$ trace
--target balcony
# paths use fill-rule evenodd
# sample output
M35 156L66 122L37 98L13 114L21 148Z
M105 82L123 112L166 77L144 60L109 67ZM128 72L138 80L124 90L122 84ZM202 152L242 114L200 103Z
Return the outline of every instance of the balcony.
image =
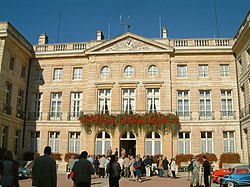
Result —
M69 112L68 115L68 121L76 121L80 118L79 117L84 113L80 111L81 112Z
M245 107L240 110L240 118L243 118L250 114L250 103L249 106Z
M12 107L10 105L6 104L3 103L3 113L10 115L12 114Z
M36 120L41 121L42 119L42 112L28 112L28 115L27 120L32 121L38 121Z
M25 117L25 112L24 111L20 109L16 109L16 117L23 120Z
M177 114L180 120L186 121L187 120L192 120L192 112L186 111L188 112L177 112Z
M200 111L199 114L199 120L214 120L214 111Z
M236 111L223 111L219 112L221 113L221 120L229 120L236 119Z
M48 121L62 121L62 112L49 112L48 115Z

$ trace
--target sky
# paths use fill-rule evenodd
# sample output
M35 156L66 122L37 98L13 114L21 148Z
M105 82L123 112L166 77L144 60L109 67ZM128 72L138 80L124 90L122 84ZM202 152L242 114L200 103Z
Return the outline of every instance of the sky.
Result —
M127 25L130 25L129 32L148 38L160 38L160 27L166 26L169 38L233 38L242 22L250 9L250 0L1 0L0 5L0 22L4 21L8 21L32 44L37 44L39 34L46 32L49 38L49 43L84 42L96 39L96 31L100 29L104 35L104 39L111 39L124 33L125 29L124 24L126 19Z

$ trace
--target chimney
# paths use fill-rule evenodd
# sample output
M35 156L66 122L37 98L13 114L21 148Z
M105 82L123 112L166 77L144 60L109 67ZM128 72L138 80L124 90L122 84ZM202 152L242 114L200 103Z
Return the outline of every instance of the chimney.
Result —
M101 30L98 30L97 33L97 40L103 40L104 38L104 36Z
M45 32L41 34L40 33L38 40L38 45L41 45L48 44L48 37Z
M162 38L167 38L168 37L167 34L167 29L165 25L162 29Z

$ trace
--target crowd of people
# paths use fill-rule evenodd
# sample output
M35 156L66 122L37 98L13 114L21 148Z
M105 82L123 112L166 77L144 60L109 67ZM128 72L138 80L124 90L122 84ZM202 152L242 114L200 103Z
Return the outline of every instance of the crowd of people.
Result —
M112 149L109 148L106 155L96 156L95 157L90 155L85 151L82 152L78 158L71 156L69 163L70 172L67 178L71 178L74 182L74 187L90 187L92 176L103 178L109 178L109 187L119 187L119 181L121 177L128 178L132 181L142 182L142 176L149 177L156 175L167 178L170 177L176 180L176 163L173 157L169 163L167 157L158 156L156 165L153 164L155 161L153 157L148 155L141 157L140 154L135 156L126 154L126 150L122 149L120 156L118 158L118 148L112 155ZM51 147L47 145L44 149L44 155L36 158L33 165L32 172L32 186L41 187L57 187L57 175L56 162L51 156ZM4 187L19 187L18 180L18 171L19 163L13 160L13 155L11 151L6 151L4 160L0 162L1 185ZM188 167L189 174L187 179L190 180L190 187L199 186L201 181L199 177L200 167L197 156L192 158ZM209 178L211 170L210 164L207 160L204 154L203 161L204 183L205 187L209 187Z
M115 152L113 153L111 148L109 148L106 155L102 155L92 156L90 155L86 158L92 166L94 175L95 177L104 178L109 178L112 187L118 185L120 177L128 178L132 181L142 182L142 176L149 177L153 175L158 175L159 177L163 177L167 178L170 177L176 179L176 165L175 160L176 159L172 158L169 163L167 157L162 158L161 156L157 158L157 164L153 164L155 161L153 157L148 155L141 157L140 154L135 156L126 154L126 151L123 147L121 151L120 157L118 157L118 149L116 148ZM74 172L74 166L78 158L71 157L69 160L69 164L70 170ZM111 164L116 165L116 167L110 167ZM68 176L70 179L70 172ZM120 176L116 178L114 176ZM118 169L117 164L119 167ZM115 183L116 185L112 184Z

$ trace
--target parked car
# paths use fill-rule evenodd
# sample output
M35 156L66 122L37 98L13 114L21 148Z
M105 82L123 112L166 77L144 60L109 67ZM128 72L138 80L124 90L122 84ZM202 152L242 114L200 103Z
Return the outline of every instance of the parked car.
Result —
M250 166L248 165L240 165L242 166L237 166L233 168L231 173L227 175L226 175L220 179L220 186L223 187L227 187L244 186L250 186Z
M212 172L212 179L211 179L213 183L221 184L220 183L220 178L224 176L225 175L230 174L232 169L230 168L228 169L219 169Z

